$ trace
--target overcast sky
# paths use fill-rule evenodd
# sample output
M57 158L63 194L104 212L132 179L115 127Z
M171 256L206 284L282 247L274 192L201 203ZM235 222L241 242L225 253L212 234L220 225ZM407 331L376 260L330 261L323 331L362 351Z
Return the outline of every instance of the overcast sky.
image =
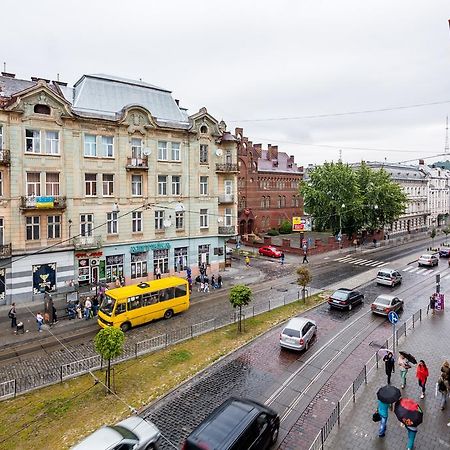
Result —
M175 98L193 114L204 105L215 118L225 120L230 130L242 125L245 134L255 143L279 145L279 149L295 156L300 165L338 159L340 147L344 161L376 160L401 161L438 154L444 152L446 115L450 115L450 0L311 0L207 1L93 0L87 1L23 0L3 3L0 54L8 71L25 80L32 76L55 79L58 72L61 80L73 84L84 73L107 73L146 81L172 90ZM350 112L446 101L439 105L364 114L292 120L287 118Z

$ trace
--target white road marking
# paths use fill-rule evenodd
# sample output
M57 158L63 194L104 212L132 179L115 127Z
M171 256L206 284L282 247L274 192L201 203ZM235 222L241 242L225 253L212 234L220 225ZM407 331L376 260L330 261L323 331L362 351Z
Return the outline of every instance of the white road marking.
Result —
M414 268L411 266L407 267L401 271L406 272L413 270Z
M426 272L429 270L425 268L423 268L419 270L415 273L420 274L424 273L422 272Z

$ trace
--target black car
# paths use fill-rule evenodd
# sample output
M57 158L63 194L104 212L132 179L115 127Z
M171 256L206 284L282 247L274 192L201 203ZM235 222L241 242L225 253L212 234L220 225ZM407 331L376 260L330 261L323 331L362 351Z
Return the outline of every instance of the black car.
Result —
M439 251L439 256L443 258L450 258L450 248L441 248Z
M278 414L272 409L252 400L231 397L207 417L187 438L182 448L184 450L202 450L206 449L225 450L245 449L252 450L267 450L277 442L280 422Z
M345 288L340 288L331 295L328 299L329 308L348 309L349 311L357 304L362 303L364 299L364 295L358 291Z

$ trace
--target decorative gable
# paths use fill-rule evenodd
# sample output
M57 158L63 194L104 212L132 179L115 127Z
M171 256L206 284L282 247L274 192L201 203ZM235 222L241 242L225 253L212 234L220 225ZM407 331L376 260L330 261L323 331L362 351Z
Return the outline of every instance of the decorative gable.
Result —
M122 110L121 115L122 113L121 119L118 120L120 124L128 125L127 130L129 134L133 134L138 132L144 136L147 134L147 130L159 127L149 111L142 107L138 106L128 106Z

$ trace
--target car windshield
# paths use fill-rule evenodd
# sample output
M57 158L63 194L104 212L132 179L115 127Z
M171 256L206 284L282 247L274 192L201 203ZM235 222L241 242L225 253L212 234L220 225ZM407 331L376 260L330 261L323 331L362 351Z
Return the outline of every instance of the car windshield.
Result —
M282 334L286 335L290 337L294 337L299 338L300 336L300 331L298 330L287 328L285 328L282 333Z
M109 427L111 428L118 432L120 434L121 434L124 439L128 439L136 441L138 441L138 437L131 431L128 429L124 427L119 425Z
M378 277L386 278L390 278L390 273L386 272L379 272L378 275Z
M332 298L340 300L345 300L348 298L349 294L349 292L347 291L336 291L332 296Z
M116 302L117 301L106 294L102 302L100 309L103 313L109 316L111 316L113 310Z
M392 300L382 297L378 297L375 301L375 303L383 305L390 305L391 301Z
M432 257L432 255L426 254L427 255L422 255L422 257L420 258L427 259L431 259Z

